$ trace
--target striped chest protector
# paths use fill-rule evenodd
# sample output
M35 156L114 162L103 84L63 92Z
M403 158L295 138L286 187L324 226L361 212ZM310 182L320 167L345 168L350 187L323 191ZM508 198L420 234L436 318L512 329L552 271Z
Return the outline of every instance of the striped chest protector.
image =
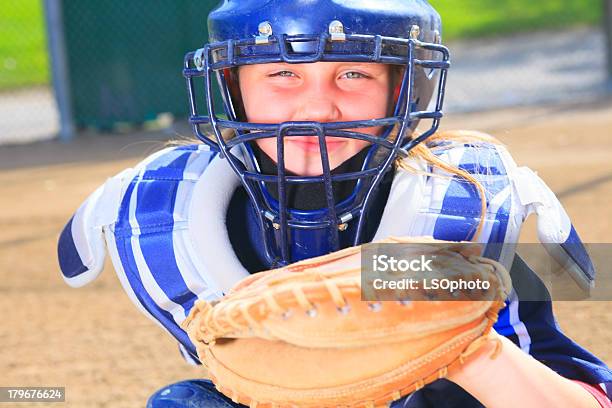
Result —
M238 280L250 274L238 260L230 243L225 221L228 205L239 181L226 162L200 144L166 149L148 158L133 169L129 169L110 179L85 201L62 232L59 243L60 264L65 281L76 288L95 279L102 269L107 250L121 282L131 299L142 312L159 324L180 342L184 354L195 356L195 350L180 325L197 299L214 299L224 295ZM594 279L593 266L566 214L556 197L538 176L528 168L518 167L503 147L490 145L473 146L460 144L436 149L438 157L475 175L486 190L487 210L478 242L505 244L488 246L485 254L510 268L522 224L532 212L538 215L538 236L552 256L569 267L577 280L588 287ZM373 240L394 236L430 236L444 240L472 240L481 219L481 198L474 186L458 177L452 177L412 161L418 173L397 170L379 227ZM502 310L499 324L505 324Z

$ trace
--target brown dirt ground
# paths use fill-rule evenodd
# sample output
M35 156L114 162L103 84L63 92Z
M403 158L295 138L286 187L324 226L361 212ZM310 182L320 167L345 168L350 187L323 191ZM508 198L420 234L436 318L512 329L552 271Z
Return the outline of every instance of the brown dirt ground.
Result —
M152 392L167 383L200 375L201 370L184 364L173 341L139 313L124 294L110 264L95 283L77 290L65 285L58 271L55 245L59 231L82 200L108 177L136 162L161 146L172 134L145 132L131 135L82 136L72 143L46 142L33 145L0 148L0 305L5 317L0 332L0 386L66 386L67 407L141 407ZM560 196L584 240L588 242L612 242L612 208L609 204L612 196L612 100L588 106L567 106L537 109L518 109L480 114L450 116L444 123L444 129L476 129L492 133L509 146L517 161L536 170ZM612 360L612 315L609 311L612 302L560 302L555 304L558 320L568 335L610 364ZM535 234L531 223L525 230L524 241L534 242Z

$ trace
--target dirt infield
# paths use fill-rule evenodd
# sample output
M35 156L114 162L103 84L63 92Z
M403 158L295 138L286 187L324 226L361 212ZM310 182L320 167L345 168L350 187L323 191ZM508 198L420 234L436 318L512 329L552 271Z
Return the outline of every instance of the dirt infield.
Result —
M5 316L0 335L0 386L66 386L66 407L140 407L154 390L172 381L198 376L200 369L187 366L179 356L176 344L155 325L140 314L125 295L110 265L92 285L76 290L66 286L60 276L56 260L55 244L59 231L82 200L107 178L162 146L168 134L143 133L129 136L117 135L103 137L85 136L70 144L46 142L31 146L0 147L0 304ZM537 110L525 109L447 118L443 128L472 128L490 132L509 146L517 161L536 170L560 196L582 237L586 242L612 242L612 136L612 100L590 106L568 106ZM555 305L560 325L574 339L608 363L612 363L612 315L609 311L612 302L562 302ZM535 233L531 222L525 229L523 241L535 242Z

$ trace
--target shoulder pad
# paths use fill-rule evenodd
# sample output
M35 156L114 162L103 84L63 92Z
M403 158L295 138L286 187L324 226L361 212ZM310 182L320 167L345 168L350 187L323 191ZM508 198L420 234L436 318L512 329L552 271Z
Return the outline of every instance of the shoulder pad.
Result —
M581 288L587 292L594 287L595 270L589 255L584 246L568 215L559 200L542 179L533 171L526 167L519 167L514 174L514 188L521 203L527 210L528 214L533 212L537 213L537 232L539 241L543 244L549 254L561 265L567 270Z
M446 162L453 167L457 167L473 175L482 177L491 176L503 176L508 174L509 168L514 168L516 165L504 145L490 142L486 140L470 142L464 141L456 141L440 140L428 145L433 153L440 159ZM462 132L465 133L481 135L478 132Z
M178 157L184 156L185 151L207 150L201 145L184 146L167 148L150 156L133 168L127 169L109 179L99 188L85 200L67 224L60 235L58 243L58 257L60 266L64 279L70 286L80 287L94 280L102 271L106 255L104 229L113 226L117 220L122 200L130 184L137 178L173 178L177 172L174 165ZM184 176L197 178L199 174ZM210 162L205 160L202 169Z
M137 173L137 169L128 169L109 179L85 200L67 224L61 233L58 242L58 257L61 271L66 282L73 287L80 287L94 280L103 269L106 253L103 228L113 223L115 219L125 187Z
M516 203L512 205L512 213L524 220L532 213L537 213L537 236L551 257L564 267L580 287L587 292L594 286L595 272L592 262L577 232L573 226L568 215L557 197L537 174L527 167L518 167L505 147L501 145L484 142L469 143L460 141L449 142L444 141L430 146L439 158L472 174L482 183L487 193L500 191L496 186L504 178L511 182ZM474 136L473 132L457 134L460 140L462 136ZM518 242L518 235L513 239Z
M589 256L563 207L555 195L535 173L526 167L518 167L505 146L493 142L489 136L477 132L454 131L428 142L428 146L436 157L451 167L459 168L471 174L484 188L487 198L487 212L482 233L478 241L485 243L506 243L503 247L492 245L490 256L509 266L514 258L514 246L518 241L522 224L531 213L536 213L538 217L537 223L538 237L550 255L566 269L583 290L587 291L594 285L595 271ZM481 207L480 196L476 188L459 177L450 177L448 172L429 165L428 172L434 176L428 176L425 187L421 188L419 193L423 198L421 208L414 208L415 203L410 204L410 212L418 211L418 217L410 223L404 221L406 231L413 235L431 235L435 238L454 241L461 240L471 240L480 217ZM405 198L401 202L407 204L412 203Z

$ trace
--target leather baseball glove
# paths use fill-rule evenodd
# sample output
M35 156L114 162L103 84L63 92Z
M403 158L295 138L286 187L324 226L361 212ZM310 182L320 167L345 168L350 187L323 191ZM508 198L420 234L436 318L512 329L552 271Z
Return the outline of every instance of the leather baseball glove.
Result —
M382 407L446 375L475 354L486 340L512 283L507 272L499 263L474 255L480 248L422 238L393 238L381 242L415 243L402 253L406 256L432 255L434 270L442 270L449 281L488 281L489 289L459 290L453 293L455 301L441 301L442 292L422 288L403 291L397 301L362 301L361 247L350 248L328 255L296 263L283 268L254 274L241 281L221 300L214 302L198 301L183 324L212 380L220 391L237 402L253 407Z

